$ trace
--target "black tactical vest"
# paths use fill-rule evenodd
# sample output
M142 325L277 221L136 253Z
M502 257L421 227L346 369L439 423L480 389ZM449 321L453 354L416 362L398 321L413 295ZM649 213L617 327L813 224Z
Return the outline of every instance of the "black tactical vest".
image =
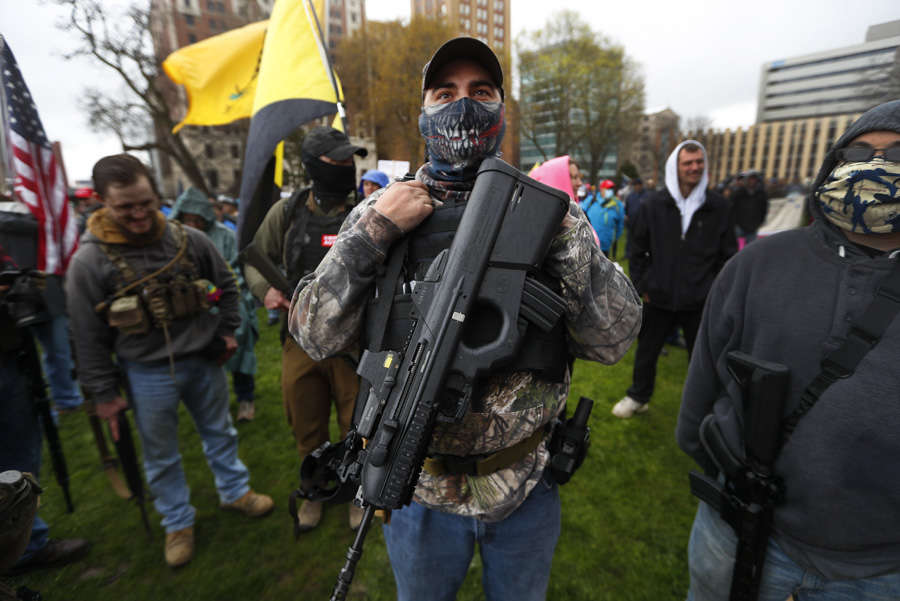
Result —
M289 224L285 233L283 258L289 281L294 287L303 276L315 270L334 242L341 225L349 212L350 207L333 216L316 215L307 206L310 188L305 188L294 194L285 205L285 213Z
M386 325L377 318L379 297L370 301L366 314L364 348L375 351L403 349L416 317L410 285L410 280L422 280L434 257L450 246L466 205L462 203L446 203L438 208L406 237L406 242L395 243L385 264L391 263L393 253L406 251L400 276L394 287L394 295ZM557 382L564 381L569 356L564 321L562 317L550 332L542 332L539 328L529 326L518 355L503 368L503 372L532 371L542 379ZM471 315L462 338L470 341L496 329L497 324L487 323L494 315ZM376 277L377 294L390 294L388 268ZM536 278L558 293L560 289L558 281L543 272L537 272Z

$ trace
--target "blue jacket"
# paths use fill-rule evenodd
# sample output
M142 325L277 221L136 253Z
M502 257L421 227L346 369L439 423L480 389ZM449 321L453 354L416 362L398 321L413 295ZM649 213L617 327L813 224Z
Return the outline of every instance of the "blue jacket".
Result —
M624 225L624 209L621 203L615 196L605 200L590 194L582 201L580 206L587 216L599 239L601 248L604 254L608 254L614 242L621 236Z

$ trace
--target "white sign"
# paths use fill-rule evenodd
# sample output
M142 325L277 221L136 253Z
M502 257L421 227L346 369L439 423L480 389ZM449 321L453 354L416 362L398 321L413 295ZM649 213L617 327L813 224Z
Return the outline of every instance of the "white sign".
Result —
M391 179L401 178L409 172L410 168L410 163L406 161L378 160L377 167L378 170L384 172Z

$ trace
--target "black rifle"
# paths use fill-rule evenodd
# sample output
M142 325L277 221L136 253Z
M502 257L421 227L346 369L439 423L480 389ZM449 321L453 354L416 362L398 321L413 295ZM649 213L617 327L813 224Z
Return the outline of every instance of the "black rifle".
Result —
M145 505L145 498L142 478L137 458L136 450L131 433L131 429L125 411L120 411L116 417L118 427L119 437L114 443L121 463L126 482L139 508L143 524L149 539L153 537Z
M290 301L293 294L293 288L290 283L284 275L265 253L255 246L252 242L242 249L239 255L239 259L243 264L250 265L256 269L266 280L271 286L278 290Z
M740 351L732 351L727 354L728 370L739 386L742 398L744 459L739 458L729 447L713 415L708 415L701 424L700 436L703 446L724 477L724 485L716 478L694 472L690 473L691 492L718 512L735 531L738 539L729 601L757 601L769 537L771 533L775 506L783 498L784 485L774 473L774 466L780 447L781 437L780 424L789 387L789 369L784 365L760 360Z
M405 348L376 352L364 351L357 371L371 386L357 423L340 446L332 447L331 456L339 461L338 473L342 482L360 483L356 498L365 513L331 598L336 601L346 597L371 519L377 509L397 509L411 502L436 420L459 421L467 410L476 379L515 357L528 326L551 330L566 309L561 297L529 275L540 268L570 203L566 194L534 181L497 158L484 160L451 246L436 256L423 280L411 283L416 317ZM484 324L491 324L493 331L485 332Z
M102 468L108 479L113 490L118 497L129 500L133 495L119 475L119 460L110 453L105 436L101 419L96 415L96 406L86 389L82 385L81 390L85 403L85 409L99 455ZM73 380L77 378L78 359L75 347L70 338L71 355L75 364L72 374Z
M68 514L72 513L74 508L69 487L69 474L56 423L54 422L38 353L32 334L28 332L24 337L23 358L24 362L23 366L30 392L48 444L52 465L56 480L62 490Z
M88 399L82 390L86 403L86 410L91 428L100 458L102 468L107 477L112 488L116 495L124 499L129 499L134 496L119 476L119 462L117 458L111 454L108 447L100 418L96 414L96 409L95 404Z

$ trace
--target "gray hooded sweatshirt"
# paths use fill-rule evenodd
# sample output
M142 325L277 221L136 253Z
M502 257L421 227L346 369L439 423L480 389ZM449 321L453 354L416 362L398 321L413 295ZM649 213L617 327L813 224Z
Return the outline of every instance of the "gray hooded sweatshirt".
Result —
M78 377L85 392L94 402L109 402L121 394L119 388L120 378L112 353L121 361L140 363L167 363L170 351L176 363L180 357L204 353L216 337L232 336L240 321L238 310L238 292L234 276L225 261L210 240L204 234L189 227L182 228L188 238L187 255L199 277L210 280L222 293L215 309L173 321L169 328L170 345L161 329L153 328L145 335L126 335L109 326L105 315L94 311L98 303L111 299L119 284L119 272L99 246L103 241L88 227L66 273L66 290L69 306L71 328L78 362ZM178 251L172 224L166 224L164 233L158 241L145 246L115 244L116 249L140 276L150 273L166 264Z
M698 429L703 417L713 412L733 451L743 457L739 433L743 417L737 389L726 369L726 352L738 349L758 358L787 365L791 373L790 393L784 415L792 413L804 388L819 374L822 355L842 344L851 323L863 313L900 253L885 253L874 258L847 240L839 229L826 220L811 193L808 206L816 221L808 227L764 238L734 256L719 275L709 295L691 361L676 432L678 444L704 468L711 463L700 443ZM786 496L775 512L775 540L796 563L831 580L856 579L900 571L900 329L898 316L878 343L863 359L851 378L839 380L826 390L814 407L802 418L789 442L781 449L775 472L785 480ZM862 133L881 130L900 132L900 100L874 108L855 122L833 147L842 148ZM838 163L834 148L826 157L813 188L817 189Z

